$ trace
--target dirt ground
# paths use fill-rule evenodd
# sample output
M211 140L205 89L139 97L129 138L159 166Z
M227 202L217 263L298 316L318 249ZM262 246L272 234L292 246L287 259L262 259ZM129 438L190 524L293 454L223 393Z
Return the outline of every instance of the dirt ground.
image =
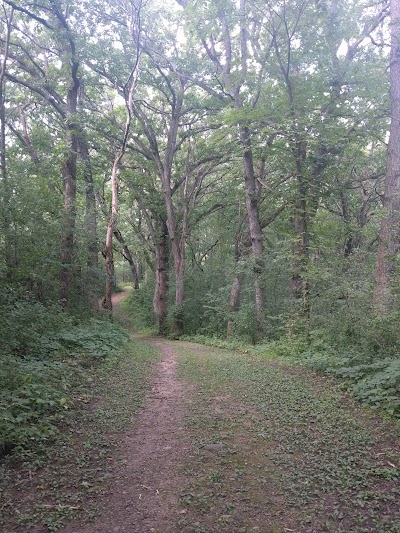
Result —
M174 524L178 512L180 479L175 466L180 463L189 446L185 439L182 423L183 389L177 375L177 353L167 344L156 338L150 338L146 340L162 353L161 361L155 367L151 391L146 398L144 406L131 429L125 433L116 454L116 466L113 472L113 478L108 488L108 496L101 501L101 510L95 521L90 523L73 522L63 529L63 533L128 533L163 532L168 533L176 531ZM112 296L113 307L117 306L130 292L126 290Z
M399 431L395 423L384 421L338 390L332 381L313 373L233 353L184 342L174 342L160 337L140 338L140 342L150 344L160 355L156 363L152 362L150 386L141 408L134 414L129 410L129 425L118 437L116 446L110 456L105 490L82 502L77 518L58 529L63 533L319 533L327 531L333 533L400 533L400 474ZM36 525L25 532L43 533L55 530ZM129 293L125 291L114 296L112 304L116 305ZM132 347L138 342L132 334Z
M189 448L181 425L183 393L182 386L177 377L176 360L176 352L168 345L154 339L149 339L151 343L162 352L162 358L154 370L153 386L146 399L145 404L134 425L124 436L119 448L116 452L118 465L115 469L113 479L109 487L109 496L102 501L100 514L93 523L87 524L72 523L61 531L65 533L117 533L171 532L175 531L173 524L177 514L180 480L175 465L180 463L183 456Z

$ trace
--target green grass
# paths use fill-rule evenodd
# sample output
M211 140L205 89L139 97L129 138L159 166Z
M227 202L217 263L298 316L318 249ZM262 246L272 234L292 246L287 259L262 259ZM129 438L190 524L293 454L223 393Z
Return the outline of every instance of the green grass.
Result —
M203 514L213 515L216 521L223 515L222 504L232 500L232 494L217 496L222 489L216 482L210 490L210 480L223 476L227 487L237 475L243 477L241 486L249 488L252 495L251 506L258 507L260 499L269 502L270 516L277 516L277 494L281 499L282 519L269 524L267 531L283 531L285 516L290 515L287 520L294 520L296 531L367 532L400 532L400 480L398 440L400 432L394 424L380 420L341 393L332 382L301 369L286 370L275 363L262 361L238 353L213 349L200 356L182 345L180 371L182 378L193 383L198 391L196 401L191 404L188 426L194 434L193 446L199 450L205 442L226 442L225 457L211 463L197 460L197 466L188 465L193 471L191 484L183 498L183 503L187 505L191 524L197 522L204 524ZM239 517L227 512L233 523L219 526L221 531L250 531ZM215 415L215 405L222 405L222 414ZM249 442L253 443L253 457L249 455ZM214 531L206 527L197 531ZM275 496L271 500L271 485Z
M395 354L388 356L365 352L340 350L328 344L316 335L308 341L302 336L285 337L277 341L252 346L234 339L223 339L200 335L188 336L181 339L205 345L252 355L264 360L276 360L291 366L304 366L318 372L334 376L343 389L349 392L363 404L370 406L384 414L389 415L394 418L400 418L400 357Z

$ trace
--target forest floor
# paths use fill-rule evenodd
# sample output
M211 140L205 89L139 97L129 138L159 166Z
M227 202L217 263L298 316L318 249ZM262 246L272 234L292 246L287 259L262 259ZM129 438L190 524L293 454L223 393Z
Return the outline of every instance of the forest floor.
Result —
M122 359L117 369L102 380L97 401L87 405L85 415L70 429L71 437L63 452L58 449L51 460L32 472L20 467L17 482L6 492L8 517L4 532L40 532L60 530L64 533L162 533L185 532L210 533L359 532L400 532L400 432L398 424L362 407L339 389L335 382L307 370L228 351L156 337L142 338L133 335L128 356Z

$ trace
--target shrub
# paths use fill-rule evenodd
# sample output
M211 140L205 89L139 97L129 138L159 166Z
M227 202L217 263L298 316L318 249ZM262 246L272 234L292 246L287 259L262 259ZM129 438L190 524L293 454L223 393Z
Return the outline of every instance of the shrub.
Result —
M25 447L50 438L57 432L57 422L65 408L72 405L80 387L89 377L88 371L85 367L93 366L114 352L125 342L126 334L120 327L107 320L91 319L84 321L64 312L57 306L53 305L46 307L27 294L22 294L18 299L18 291L6 289L2 291L0 301L0 339L0 456L16 447Z

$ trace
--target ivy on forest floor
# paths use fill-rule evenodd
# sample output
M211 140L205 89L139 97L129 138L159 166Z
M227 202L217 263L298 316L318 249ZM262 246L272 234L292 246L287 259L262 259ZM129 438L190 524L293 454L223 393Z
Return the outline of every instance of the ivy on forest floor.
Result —
M400 528L400 480L398 439L399 432L395 425L370 416L363 408L341 394L337 387L322 378L290 372L279 366L247 358L240 354L213 349L196 355L198 349L182 344L180 370L182 377L194 384L199 392L195 401L189 407L188 425L193 435L194 460L186 466L191 482L182 496L182 503L187 509L181 520L188 531L207 533L218 531L263 531L278 532L291 529L307 532L398 532ZM202 445L208 442L223 442L227 446L210 459L202 453ZM261 507L273 520L261 530L254 511ZM248 519L235 515L235 508L245 505L253 510ZM243 492L239 499L231 493L241 487ZM281 497L281 514L278 505Z
M359 400L362 404L377 408L391 416L400 417L400 358L395 356L387 357L357 353L340 353L330 346L320 341L309 344L302 336L283 339L260 345L251 346L240 341L206 337L201 335L183 337L182 339L223 349L231 350L255 356L260 359L277 360L286 365L299 366L305 366L313 370L333 376L338 379L343 389L348 391Z
M0 525L4 533L19 531L27 532L32 528L39 526L45 531L56 531L68 520L83 512L86 520L90 520L96 513L96 495L104 493L112 470L112 458L118 443L119 433L132 422L132 415L140 408L149 385L150 369L158 356L150 346L137 340L124 346L123 352L113 354L106 365L93 372L85 390L81 389L80 394L85 401L80 412L76 409L66 412L60 432L54 442L24 451L23 455L10 457L0 468L0 477L3 481L0 490L1 504ZM22 490L24 495L23 501L19 496Z

